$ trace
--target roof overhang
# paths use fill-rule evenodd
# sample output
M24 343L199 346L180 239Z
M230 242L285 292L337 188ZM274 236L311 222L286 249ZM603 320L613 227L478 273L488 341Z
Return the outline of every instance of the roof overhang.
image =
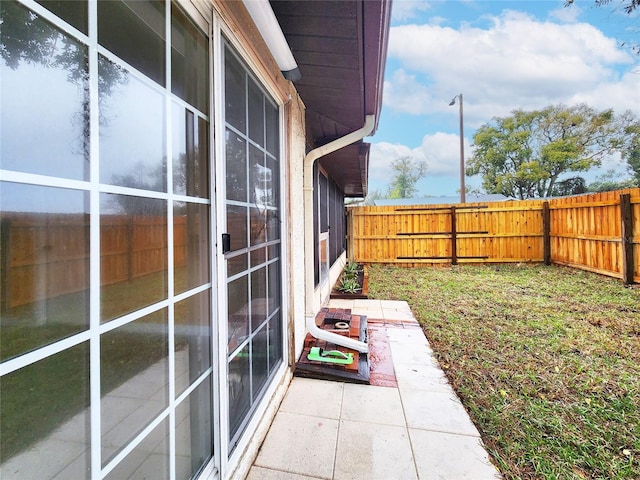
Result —
M327 1L271 0L271 5L299 68L302 77L295 82L296 88L306 107L307 144L310 149L321 146L362 127L367 115L375 115L377 125L381 109L384 72L390 23L391 5L390 0L337 0ZM320 164L347 196L358 197L367 195L367 186L369 143L358 142L328 155L320 160Z

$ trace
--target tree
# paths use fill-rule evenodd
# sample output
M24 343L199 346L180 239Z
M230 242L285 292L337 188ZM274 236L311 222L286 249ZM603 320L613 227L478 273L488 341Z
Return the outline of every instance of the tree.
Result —
M636 10L640 10L640 0L617 0L616 2L617 6L614 11L620 8L628 15L635 14ZM612 0L593 0L596 7L604 7L612 3ZM640 55L640 44L634 42L629 46L635 54ZM564 7L571 7L575 2L575 0L565 0ZM623 47L627 44L623 41L620 46ZM637 33L638 30L634 28L632 33Z
M638 185L640 188L640 122L632 123L627 127L625 132L627 133L625 148L623 150L622 157L627 163L629 171L634 179L637 187Z
M374 206L377 199L378 200L379 199L386 198L384 194L384 193L379 190L375 190L368 192L368 193L365 198L363 204L369 206Z
M394 177L388 189L388 198L410 198L416 195L417 191L416 186L417 181L424 177L427 171L427 164L423 161L413 160L409 157L401 157L394 160L391 165L395 173Z
M624 9L625 13L629 15L633 13L635 9L640 9L640 0L620 0L620 6ZM594 0L594 2L597 7L601 7L610 4L612 0ZM565 7L568 7L574 4L576 0L565 0Z
M502 118L496 117L489 123L481 126L474 135L474 150L466 171L467 175L482 174L482 186L487 193L498 193L511 197L522 199L551 196L560 177L569 173L586 171L601 164L602 159L617 152L624 156L628 148L630 126L636 121L629 111L617 118L611 110L597 111L581 103L574 107L550 106L543 109L529 112L516 109L511 117Z
M585 179L579 176L577 176L561 181L557 182L554 186L551 196L563 196L583 194L587 191L587 188Z
M621 179L619 173L612 169L610 169L605 173L596 177L596 181L588 185L587 190L590 192L603 192L635 187L638 186L633 178Z

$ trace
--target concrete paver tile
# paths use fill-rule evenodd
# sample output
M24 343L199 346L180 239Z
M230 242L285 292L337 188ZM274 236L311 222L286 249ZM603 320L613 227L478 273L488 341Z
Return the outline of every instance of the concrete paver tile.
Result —
M368 317L366 318L377 319L383 319L383 312L381 308L370 308L353 306L352 313L355 315L363 315Z
M261 467L329 479L333 478L333 468L338 430L338 420L283 412L279 412L271 426L254 465Z
M341 420L336 458L334 480L391 480L395 479L409 480L418 478L412 456L408 433L405 427Z
M475 425L471 421L466 411L456 396L452 394L414 390L401 390L401 396L408 427L413 428L480 437Z
M490 463L489 458L479 438L431 431L408 429L414 451L419 453L415 459L420 480L440 480L444 479L467 480L488 480L501 478L495 467Z
M390 310L405 311L411 311L409 306L406 301L396 300L380 300L380 304L381 308Z
M269 469L253 466L245 480L315 480L321 477L314 477L292 473Z
M380 300L368 299L357 299L355 300L354 301L354 308L380 309L381 305Z
M400 426L404 426L405 422L399 393L396 388L392 388L377 386L350 384L344 384L344 399L341 418L345 420L357 421Z
M414 329L394 328L387 328L387 337L390 342L406 344L415 344L429 346L428 342L426 338L421 331L417 331L417 333Z
M400 392L411 391L422 391L446 393L452 395L454 394L453 390L449 383L447 378L440 368L434 365L399 365L396 371L396 378Z
M435 364L435 360L433 360L433 353L430 347L425 344L419 343L402 343L389 341L394 366L405 364L416 365Z
M415 321L414 316L411 311L397 310L393 309L389 309L382 307L383 314L383 318L389 320Z
M342 406L344 383L303 378L296 377L292 381L285 397L280 407L280 411L328 418L339 419Z
M331 299L329 302L328 306L329 308L333 308L352 309L354 305L354 300L342 299Z

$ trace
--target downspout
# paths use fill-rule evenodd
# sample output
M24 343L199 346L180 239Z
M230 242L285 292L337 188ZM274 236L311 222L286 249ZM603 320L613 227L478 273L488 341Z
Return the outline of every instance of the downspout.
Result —
M313 308L314 292L314 281L313 202L313 168L316 161L320 158L362 139L372 132L375 124L375 115L367 115L363 127L338 139L332 141L327 144L312 150L305 156L303 166L304 210L305 219L304 226L305 286L305 315L307 331L315 338L352 349L362 353L368 353L368 343L356 340L321 329L316 324Z

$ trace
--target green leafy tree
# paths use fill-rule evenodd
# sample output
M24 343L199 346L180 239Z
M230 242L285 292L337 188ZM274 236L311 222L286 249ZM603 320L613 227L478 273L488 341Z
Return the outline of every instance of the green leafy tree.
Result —
M391 165L395 173L388 190L388 198L413 198L417 193L416 183L427 174L427 164L423 161L413 160L408 157L401 157L394 160Z
M625 148L623 150L622 157L627 163L629 171L635 181L636 186L640 186L640 121L629 125L626 130L627 135Z
M587 188L585 179L579 176L577 176L561 181L557 182L554 186L551 196L563 196L583 194L587 191Z
M610 169L605 173L596 177L595 182L589 184L587 188L588 192L601 192L617 190L639 186L636 183L635 179L631 178L621 179L619 173L612 169Z
M562 176L576 172L583 172L600 165L603 158L618 151L624 156L628 150L629 128L636 121L629 111L617 118L611 110L598 111L583 104L571 107L559 106L549 106L543 109L529 112L515 109L510 117L496 118L479 128L474 135L474 150L466 170L467 175L481 175L483 189L488 193L498 193L511 197L523 199L552 196L556 184Z

